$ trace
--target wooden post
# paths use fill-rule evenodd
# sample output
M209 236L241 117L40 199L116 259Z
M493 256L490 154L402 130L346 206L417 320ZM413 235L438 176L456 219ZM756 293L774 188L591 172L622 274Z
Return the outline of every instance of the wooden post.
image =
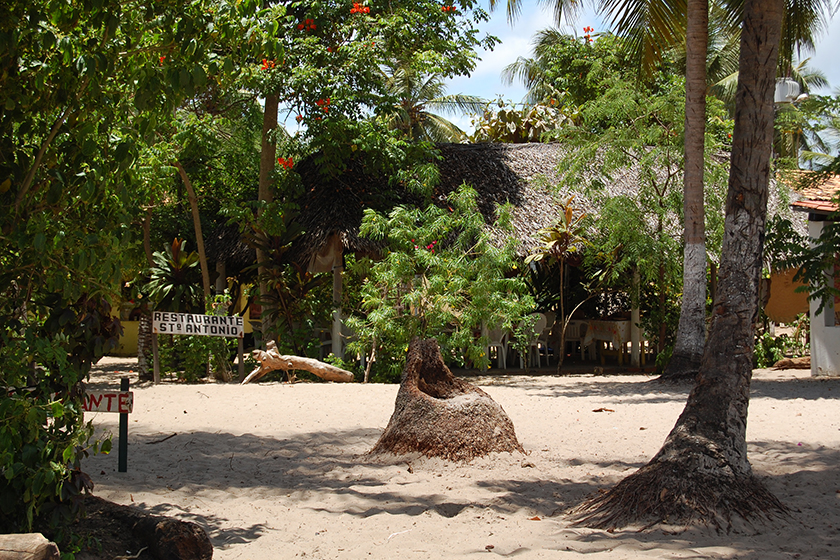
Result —
M245 380L244 358L244 346L243 337L238 337L238 380L241 384Z
M634 267L632 285L633 294L632 299L630 327L631 349L631 366L636 367L640 367L640 355L641 329L639 325L640 321L640 275L638 267Z
M331 335L332 351L333 355L340 359L344 358L342 342L342 312L341 308L342 292L342 277L343 265L339 264L333 267L333 306L334 304L332 331Z
M159 359L158 336L156 332L152 336L153 362L153 384L160 384L160 366Z
M127 455L128 433L128 413L120 413L119 426L118 459L118 472L127 472ZM122 377L120 384L120 392L129 392L129 379L126 377Z

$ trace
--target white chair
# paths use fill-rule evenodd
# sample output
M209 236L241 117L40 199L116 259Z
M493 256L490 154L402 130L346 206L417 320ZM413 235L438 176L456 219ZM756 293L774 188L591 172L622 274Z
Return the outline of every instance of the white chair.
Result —
M533 331L536 336L528 342L527 349L527 356L530 366L531 360L532 350L535 351L537 367L541 367L540 344L541 344L540 337L546 328L547 322L546 316L540 313L531 314L537 317L536 322L533 327ZM520 354L520 366L523 370L525 366L524 357Z
M583 343L588 326L587 321L572 320L567 324L565 335L565 344L579 344L580 350L581 360L585 360L585 354L586 348ZM575 348L572 347L571 351L574 352Z
M497 360L501 369L506 369L506 361L507 359L506 350L508 334L506 329L487 329L486 326L482 325L482 335L488 338L487 355L489 359L491 359L492 349L495 348L497 352Z
M538 333L538 340L545 356L547 365L550 365L550 359L554 356L555 352L549 343L556 318L556 313L550 311L543 314L546 316L546 325L542 331L543 332Z

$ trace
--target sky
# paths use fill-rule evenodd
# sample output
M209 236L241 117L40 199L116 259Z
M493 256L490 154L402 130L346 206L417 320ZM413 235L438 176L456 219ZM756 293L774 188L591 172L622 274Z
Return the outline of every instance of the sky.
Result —
M501 79L501 70L520 56L527 57L532 56L532 39L536 32L553 25L553 13L535 0L521 0L523 8L519 17L512 25L507 22L504 2L499 2L489 21L478 27L484 32L498 37L501 41L492 51L479 53L481 60L470 77L458 77L447 81L447 93L473 95L492 100L499 97L516 103L521 102L525 94L525 89L521 84L505 85ZM829 22L829 28L817 38L816 51L812 53L803 53L803 58L810 56L809 66L821 70L827 77L830 87L815 93L827 95L840 86L840 13ZM607 30L608 26L587 6L572 24L566 23L560 27L565 32L582 36L584 27L591 26L597 31ZM471 131L472 127L469 116L453 117L448 117L465 131Z

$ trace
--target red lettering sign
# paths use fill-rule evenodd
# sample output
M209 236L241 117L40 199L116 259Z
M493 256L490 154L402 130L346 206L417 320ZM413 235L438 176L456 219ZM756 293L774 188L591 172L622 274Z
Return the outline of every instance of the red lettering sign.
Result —
M113 392L91 391L86 393L83 402L83 410L89 412L131 413L133 409L133 392Z

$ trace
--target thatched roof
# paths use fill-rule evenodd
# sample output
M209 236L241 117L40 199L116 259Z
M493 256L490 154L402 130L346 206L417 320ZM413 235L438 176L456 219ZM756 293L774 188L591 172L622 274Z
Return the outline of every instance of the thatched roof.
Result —
M549 186L557 182L556 167L562 152L558 144L484 144L439 144L442 160L437 162L440 169L440 183L434 192L435 199L440 200L464 183L471 185L478 192L478 206L488 224L495 222L497 204L512 203L514 235L528 248L533 247L535 232L557 220L559 206ZM359 236L358 231L366 207L386 212L398 204L413 204L421 201L399 190L387 199L376 194L391 190L383 178L367 175L360 160L337 178L327 179L318 175L314 158L309 158L297 168L307 190L301 201L300 222L306 232L303 241L295 250L299 260L304 263L329 243L330 235L338 235L346 251L375 253L381 248L370 240ZM493 232L500 236L508 233Z
M210 232L204 239L207 257L209 262L213 263L224 261L229 271L240 270L252 265L255 261L255 250L243 242L238 226L234 225L219 225Z
M512 234L493 228L498 204L511 203L513 235L521 242L520 253L526 255L538 245L538 231L555 223L561 212L560 201L569 195L556 187L561 178L558 173L558 164L568 153L568 148L556 143L499 144L482 143L478 144L438 144L443 159L438 162L441 181L434 194L437 202L466 182L477 191L479 208L496 240L500 242ZM339 240L344 251L376 254L382 247L358 234L365 207L386 213L397 204L413 204L421 201L403 192L393 192L384 178L365 173L364 163L357 159L340 177L326 179L320 175L314 157L310 157L298 166L306 191L301 201L300 221L306 233L295 249L297 262L309 262L318 252L330 246L333 240ZM629 168L613 173L604 183L604 195L609 197L638 193L639 169ZM769 209L771 214L781 213L790 216L791 211L773 184L770 194ZM669 236L682 236L682 223L676 213L667 225ZM575 205L590 213L598 213L596 202L577 197ZM593 162L591 179L598 177L597 164ZM382 192L392 192L392 196L382 197ZM727 160L729 154L720 154L720 159Z

